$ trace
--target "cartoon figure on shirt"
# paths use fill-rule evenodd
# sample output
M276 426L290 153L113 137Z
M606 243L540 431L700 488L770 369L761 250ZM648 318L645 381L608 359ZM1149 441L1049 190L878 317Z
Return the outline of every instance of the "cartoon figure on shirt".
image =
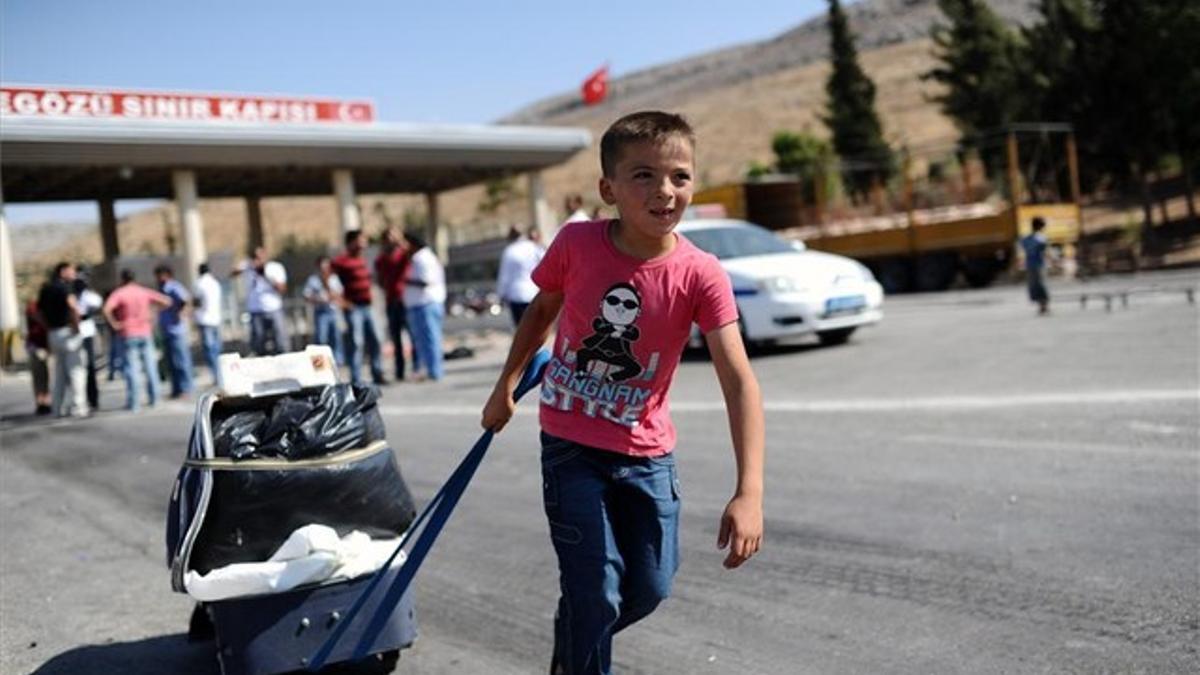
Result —
M640 333L634 323L640 314L642 298L631 284L622 282L614 285L605 292L601 304L601 316L596 317L592 323L594 333L583 340L583 347L577 351L575 371L577 375L586 375L593 361L603 362L609 366L602 378L608 382L617 382L631 379L643 372L643 368L633 356L631 343L639 339Z

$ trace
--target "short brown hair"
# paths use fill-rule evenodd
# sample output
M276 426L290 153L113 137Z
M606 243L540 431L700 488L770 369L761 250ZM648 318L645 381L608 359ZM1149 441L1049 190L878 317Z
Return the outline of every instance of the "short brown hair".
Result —
M621 150L628 145L640 142L662 142L672 137L683 137L694 149L695 143L695 134L692 128L681 115L659 111L641 111L624 116L613 123L602 136L600 146L601 164L603 176L611 176L619 159Z

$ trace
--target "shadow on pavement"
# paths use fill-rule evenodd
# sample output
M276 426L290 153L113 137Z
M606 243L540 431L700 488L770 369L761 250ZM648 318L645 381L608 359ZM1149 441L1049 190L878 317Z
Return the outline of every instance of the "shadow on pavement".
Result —
M181 675L216 675L220 672L213 642L189 644L186 633L154 637L138 641L79 647L56 655L34 671L34 675L76 675L84 673L121 673L131 675L160 675L166 673Z

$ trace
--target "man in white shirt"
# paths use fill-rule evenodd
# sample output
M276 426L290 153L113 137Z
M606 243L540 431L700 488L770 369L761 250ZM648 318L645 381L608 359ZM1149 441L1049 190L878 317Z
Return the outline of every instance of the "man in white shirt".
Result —
M566 197L564 204L565 210L568 215L564 223L589 221L592 217L583 209L584 203L582 196L578 194L571 194Z
M103 298L87 284L87 271L80 267L75 283L78 310L80 314L79 335L83 340L83 347L85 358L85 367L87 372L86 385L87 400L91 410L99 409L99 391L96 372L96 342L97 328L93 317L99 313L103 305Z
M406 232L404 236L412 254L405 281L404 300L410 333L419 356L416 361L429 380L441 380L443 372L442 366L443 360L442 326L446 296L444 269L436 255L418 235Z
M276 261L269 260L265 247L257 247L250 261L244 262L235 270L235 274L247 273L248 282L246 308L251 318L251 347L256 355L274 354L289 351L290 341L283 308L283 296L286 292L287 274L283 265Z
M194 312L194 319L200 333L202 352L213 377L214 384L219 388L222 384L218 361L222 348L221 324L222 320L222 289L219 281L212 275L208 263L201 263L198 268L198 277L192 289Z
M539 291L531 278L532 273L544 255L544 250L538 241L540 234L535 226L528 229L528 236L522 236L521 231L515 226L510 229L508 237L509 242L501 256L497 281L497 291L501 299L509 306L514 325L518 325L525 310Z

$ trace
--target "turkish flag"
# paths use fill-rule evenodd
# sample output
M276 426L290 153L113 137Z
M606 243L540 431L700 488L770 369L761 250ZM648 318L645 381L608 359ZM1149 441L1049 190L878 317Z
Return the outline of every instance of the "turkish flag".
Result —
M583 102L586 105L594 105L603 101L607 94L608 82L608 66L605 65L589 76L584 82L581 89Z

